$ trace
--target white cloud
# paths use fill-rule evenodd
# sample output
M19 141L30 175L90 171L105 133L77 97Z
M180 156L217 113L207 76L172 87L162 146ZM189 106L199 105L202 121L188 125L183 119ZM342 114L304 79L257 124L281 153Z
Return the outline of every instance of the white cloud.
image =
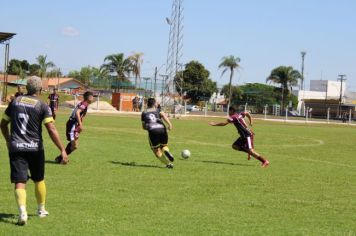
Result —
M68 36L70 37L74 37L79 36L80 32L75 28L71 26L66 26L68 27L64 27L62 30L62 35Z

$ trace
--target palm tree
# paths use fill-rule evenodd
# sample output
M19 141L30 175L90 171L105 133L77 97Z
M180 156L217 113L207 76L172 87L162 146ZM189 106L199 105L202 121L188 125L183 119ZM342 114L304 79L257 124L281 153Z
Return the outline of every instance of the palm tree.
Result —
M113 54L108 56L104 58L104 63L107 62L107 63L102 65L102 67L107 69L109 72L118 74L117 75L117 85L116 89L118 88L119 82L121 82L125 81L126 77L126 75L129 75L131 71L131 64L129 60L130 59L125 59L123 53L119 53L117 54Z
M142 55L143 57L143 53L133 53L132 55L127 58L130 60L130 61L132 72L135 77L135 89L137 86L137 82L141 83L141 66L143 62ZM139 80L139 81L137 80L138 78Z
M93 76L101 81L104 81L104 86L103 86L106 90L107 86L107 83L109 75L109 70L106 68L102 66L103 67L98 68L94 67L92 68L92 72ZM99 84L101 84L100 82Z
M298 79L299 79L303 78L299 71L293 69L293 67L289 66L280 66L272 70L271 74L267 77L266 82L270 81L270 82L278 84L280 84L282 89L282 107L284 107L284 96L290 94L289 87L296 86L298 83Z
M39 55L36 59L39 66L39 71L38 73L41 78L43 78L47 76L47 70L50 68L55 66L53 62L47 62L47 55Z
M239 62L242 60L238 57L234 57L232 54L231 56L227 56L222 58L222 62L220 63L219 68L224 68L224 69L221 76L223 76L226 71L230 70L229 90L228 107L229 109L231 102L231 89L232 79L234 75L234 71L238 69L240 67Z

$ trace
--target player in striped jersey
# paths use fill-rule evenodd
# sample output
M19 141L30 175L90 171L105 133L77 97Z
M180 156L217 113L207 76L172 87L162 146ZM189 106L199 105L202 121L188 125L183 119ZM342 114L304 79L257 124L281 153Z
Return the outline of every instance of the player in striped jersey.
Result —
M73 151L77 149L78 145L79 133L82 132L83 128L83 119L85 116L87 112L88 107L93 101L93 93L89 91L88 91L83 94L83 96L84 100L78 104L72 112L70 117L66 124L66 133L67 139L69 142L66 147L66 152L69 156ZM62 159L62 158L61 154L55 158L55 162L60 163L61 163Z
M210 122L209 124L212 126L225 126L229 124L233 124L236 128L240 136L232 145L232 148L238 151L242 151L248 153L248 159L250 159L250 155L257 159L262 163L262 167L266 167L269 165L269 161L263 157L258 153L254 149L254 143L253 145L254 137L254 133L249 128L244 119L246 116L248 119L251 127L253 121L251 115L247 112L243 112L237 113L233 107L229 107L229 117L227 121L218 123L216 122Z

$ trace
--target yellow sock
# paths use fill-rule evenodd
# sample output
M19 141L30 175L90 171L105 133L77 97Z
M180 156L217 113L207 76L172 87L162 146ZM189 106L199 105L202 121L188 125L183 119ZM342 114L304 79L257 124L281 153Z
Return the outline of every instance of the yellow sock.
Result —
M162 149L164 153L165 151L169 152L169 150L168 146L164 146Z
M21 212L22 211L26 211L26 200L27 194L26 196L26 191L27 190L23 189L18 188L20 189L15 189L15 195L16 201Z
M165 158L164 154L163 156L161 152L161 155L159 157L157 156L156 155L157 159L158 159L163 163L166 165L170 164L169 163L169 161Z
M39 206L43 206L45 205L46 195L46 186L44 181L43 180L39 182L35 182L35 193L37 202Z

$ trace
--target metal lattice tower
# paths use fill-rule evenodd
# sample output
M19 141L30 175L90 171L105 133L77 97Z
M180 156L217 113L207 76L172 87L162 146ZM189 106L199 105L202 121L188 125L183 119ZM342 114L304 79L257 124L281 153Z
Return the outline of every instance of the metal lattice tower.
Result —
M166 77L164 83L165 91L165 99L164 103L170 103L171 101L172 95L177 93L176 90L176 84L174 83L174 79L181 66L180 60L181 60L183 53L183 18L184 20L183 12L184 8L183 7L183 0L173 0L172 3L171 17L166 19L170 27L168 48L166 66Z

